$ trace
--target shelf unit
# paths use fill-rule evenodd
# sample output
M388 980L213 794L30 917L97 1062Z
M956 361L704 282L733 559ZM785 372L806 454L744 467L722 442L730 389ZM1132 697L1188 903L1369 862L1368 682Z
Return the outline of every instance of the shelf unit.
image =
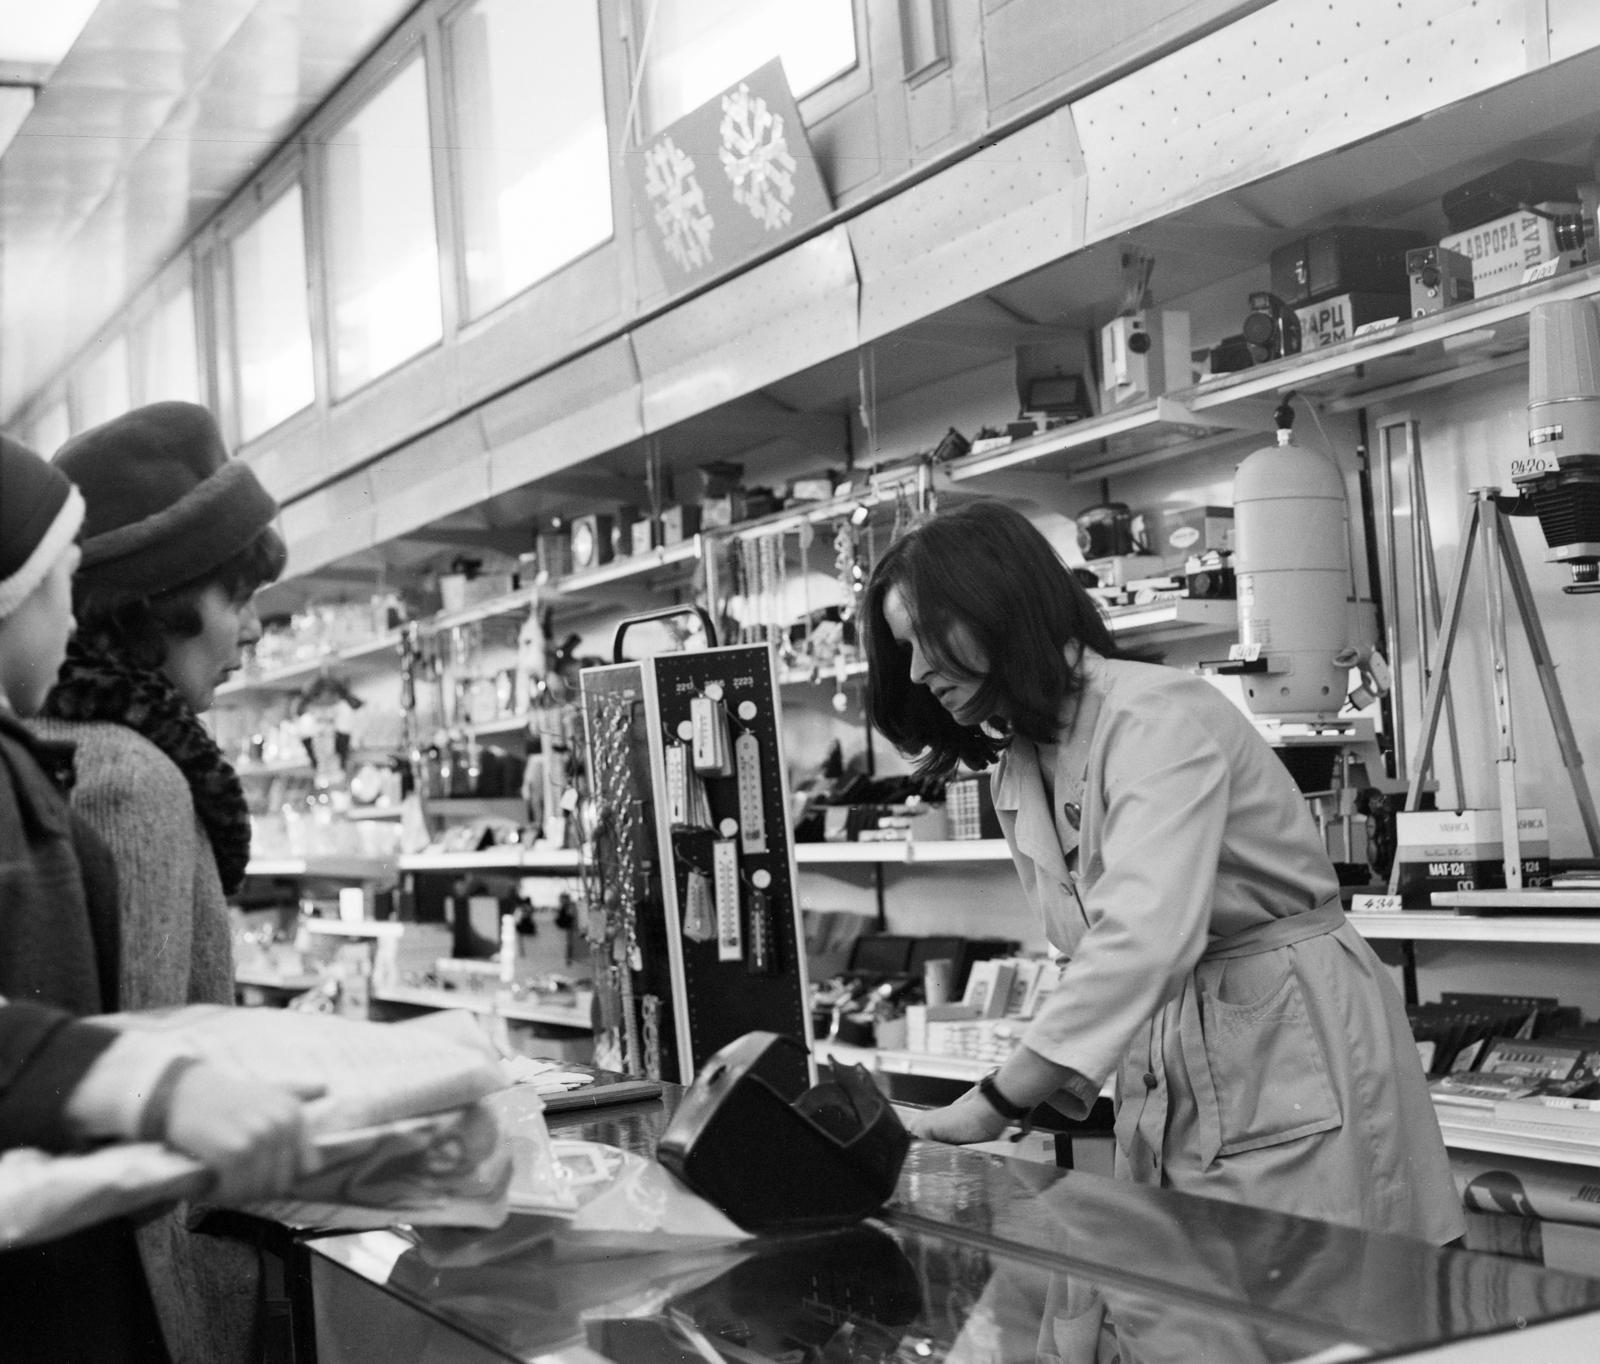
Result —
M528 848L518 845L507 846L468 852L424 852L400 855L397 868L403 872L427 872L483 870L542 872L576 872L581 864L577 850Z
M319 878L356 881L385 879L392 876L397 869L395 862L387 859L337 855L314 855L305 857L267 857L253 858L247 863L246 876Z
M986 840L850 842L846 843L796 843L795 860L799 865L860 864L921 865L956 862L1010 862L1010 855L1007 843L1003 840Z
M566 1005L540 1004L517 998L507 993L465 990L451 990L388 986L372 990L373 1001L437 1010L461 1009L480 1015L588 1033L592 1029L588 1010Z

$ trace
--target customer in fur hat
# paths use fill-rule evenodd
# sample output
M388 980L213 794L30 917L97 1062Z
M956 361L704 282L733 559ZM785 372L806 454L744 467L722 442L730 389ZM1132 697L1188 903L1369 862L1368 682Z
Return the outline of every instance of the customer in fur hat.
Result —
M124 1178L74 1166L72 1198L62 1198L72 1153L116 1141L158 1141L204 1162L216 1177L212 1196L242 1202L283 1193L297 1171L303 1124L298 1096L194 1060L157 1033L121 1032L79 1018L117 1010L119 936L114 868L103 844L70 810L62 789L73 771L70 748L38 739L26 726L53 684L74 626L70 591L85 503L67 478L27 448L0 435L0 997L0 1152L35 1147L27 1156L0 1159L0 1351L9 1359L72 1359L149 1364L169 1358L131 1222L113 1212L140 1206Z
M165 401L136 409L72 438L56 455L53 464L79 487L86 507L72 597L78 628L37 730L45 738L73 741L78 751L73 807L110 846L117 865L122 932L121 1003L125 1010L233 1000L233 959L226 895L239 888L250 853L249 817L241 781L199 719L260 629L251 599L281 572L286 550L271 525L278 507L247 465L229 457L214 418L203 406ZM256 1346L257 1281L254 1262L239 1244L197 1239L170 1216L141 1230L141 1249L174 1356L218 1361L250 1357ZM173 1340L172 1323L184 1322L188 1341Z

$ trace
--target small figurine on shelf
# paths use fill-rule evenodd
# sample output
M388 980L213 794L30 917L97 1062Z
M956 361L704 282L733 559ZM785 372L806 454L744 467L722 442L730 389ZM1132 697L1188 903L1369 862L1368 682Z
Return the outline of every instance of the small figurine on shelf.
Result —
M330 672L322 671L299 693L295 708L298 733L319 782L330 781L337 776L342 778L348 769L355 712L363 704L342 681Z

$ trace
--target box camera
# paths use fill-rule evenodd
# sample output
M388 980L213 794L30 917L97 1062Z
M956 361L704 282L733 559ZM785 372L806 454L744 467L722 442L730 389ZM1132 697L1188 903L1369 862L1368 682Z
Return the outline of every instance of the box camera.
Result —
M1115 408L1154 398L1173 389L1188 386L1192 381L1190 365L1190 323L1187 311L1149 309L1118 316L1100 330L1102 385L1107 407Z
M1344 293L1401 294L1405 288L1405 252L1428 241L1422 233L1408 230L1351 226L1330 228L1295 241L1270 253L1271 291L1293 308Z
M1421 317L1442 311L1446 308L1474 298L1473 265L1470 257L1441 246L1425 246L1408 252L1406 258L1407 273L1410 279L1411 316Z
M1265 291L1256 291L1249 295L1249 311L1241 327L1241 333L1249 347L1253 362L1262 363L1299 352L1301 348L1301 329L1299 319L1277 294Z

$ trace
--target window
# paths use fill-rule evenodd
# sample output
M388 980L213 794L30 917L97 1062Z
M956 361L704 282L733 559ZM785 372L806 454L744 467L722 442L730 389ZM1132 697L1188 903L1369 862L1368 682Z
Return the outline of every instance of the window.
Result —
M645 57L645 78L642 93L644 136L651 136L774 57L781 57L792 95L798 100L854 66L857 58L852 0L659 0Z
M71 436L71 428L67 402L63 399L55 402L41 411L30 430L29 442L32 448L47 459L52 457Z
M598 5L567 0L479 0L458 13L448 29L454 117L454 177L460 200L468 313L477 317L610 238L613 230L609 157L602 81Z
M129 367L129 351L126 335L118 335L105 343L99 351L85 363L74 382L77 401L78 430L87 429L124 413L132 406Z
M442 339L442 322L425 71L419 54L330 138L326 146L329 297L334 393L342 397Z
M171 297L153 308L137 326L134 353L142 370L138 387L138 400L141 404L169 400L201 402L193 291L186 285Z
M249 441L312 402L315 397L301 189L295 184L231 241L229 252L234 314L234 352L236 359L241 440Z
M921 75L929 74L948 63L948 27L945 0L900 0L900 11L904 74L908 80Z

